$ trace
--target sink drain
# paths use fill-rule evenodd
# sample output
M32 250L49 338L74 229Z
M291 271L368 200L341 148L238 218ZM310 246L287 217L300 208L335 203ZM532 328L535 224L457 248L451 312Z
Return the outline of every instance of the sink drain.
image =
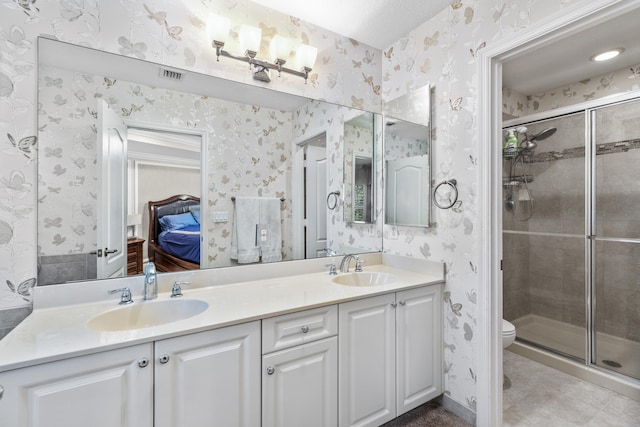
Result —
M609 360L605 359L606 360L602 360L602 363L608 366L615 368L621 368L622 366L620 363L613 360Z

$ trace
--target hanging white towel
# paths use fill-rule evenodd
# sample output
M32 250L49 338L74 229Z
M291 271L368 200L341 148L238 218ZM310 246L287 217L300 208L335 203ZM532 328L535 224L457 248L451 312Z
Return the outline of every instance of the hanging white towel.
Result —
M277 262L282 260L282 243L281 220L280 206L281 202L279 198L260 198L260 211L258 227L258 242L263 263Z
M231 248L231 259L235 259L241 264L258 262L260 258L260 248L257 242L257 226L259 221L260 203L260 198L254 197L237 197L235 202L234 219Z

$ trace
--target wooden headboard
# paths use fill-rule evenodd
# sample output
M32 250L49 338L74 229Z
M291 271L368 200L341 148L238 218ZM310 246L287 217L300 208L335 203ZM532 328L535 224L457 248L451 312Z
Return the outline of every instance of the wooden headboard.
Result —
M190 207L200 205L200 198L189 195L176 195L163 200L148 202L149 214L148 255L150 261L156 264L157 271L176 271L198 269L200 265L176 257L170 254L164 252L157 242L157 238L161 231L159 219L166 215L178 214L188 212Z
M171 215L189 212L189 206L200 205L200 198L189 195L176 195L160 201L148 201L149 211L149 238L153 243L157 242L157 238L161 231L159 220L162 217L166 215Z

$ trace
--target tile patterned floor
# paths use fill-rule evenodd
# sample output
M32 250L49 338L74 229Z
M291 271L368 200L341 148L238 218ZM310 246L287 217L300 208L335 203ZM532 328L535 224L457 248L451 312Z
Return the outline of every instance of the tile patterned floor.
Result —
M504 373L506 377L503 395L503 426L534 427L555 427L581 426L596 427L640 427L640 402L530 360L509 351L504 350Z

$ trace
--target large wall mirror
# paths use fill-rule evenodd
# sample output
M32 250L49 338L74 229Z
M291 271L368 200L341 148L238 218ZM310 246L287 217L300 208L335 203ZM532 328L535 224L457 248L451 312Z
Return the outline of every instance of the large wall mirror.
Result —
M431 149L431 86L426 86L386 103L384 110L384 148L385 170L385 223L392 225L427 227L431 226L431 188L432 184Z
M151 258L164 271L233 266L256 262L275 262L345 253L382 251L382 222L356 209L357 219L345 219L343 182L345 163L367 168L360 158L370 157L369 172L375 173L376 136L382 132L369 128L345 161L345 132L355 118L363 116L372 124L375 114L173 68L40 37L38 51L38 281L39 285L140 274L142 264ZM250 243L235 226L253 224L255 235ZM333 210L326 206L329 193L343 193ZM357 183L364 182L357 173L348 173ZM372 188L370 198L361 198L371 203L378 189ZM245 256L258 245L257 256ZM372 177L371 185L382 181L379 176Z

